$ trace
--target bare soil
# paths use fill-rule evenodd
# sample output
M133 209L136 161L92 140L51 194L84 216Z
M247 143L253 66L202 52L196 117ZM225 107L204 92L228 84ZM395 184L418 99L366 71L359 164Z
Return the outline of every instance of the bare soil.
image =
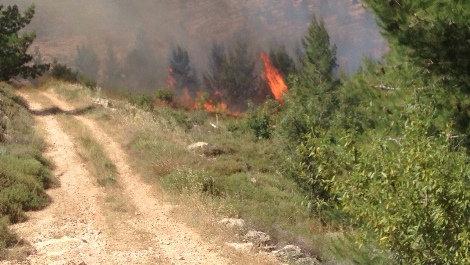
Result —
M55 115L36 115L38 129L43 132L47 147L46 155L55 166L54 171L60 182L60 187L53 189L48 192L53 201L50 206L40 211L28 213L29 221L15 225L11 228L30 244L26 248L30 254L21 261L4 261L5 264L212 264L233 264L230 260L221 255L222 246L206 241L194 231L180 221L171 218L170 213L173 206L160 200L152 187L142 181L139 175L135 174L127 162L126 155L121 146L99 128L94 121L83 116L67 116L84 124L96 140L101 143L119 173L118 183L122 188L124 198L132 211L114 211L111 217L106 206L106 194L104 188L96 184L96 176L91 175L78 155L70 135L66 135ZM24 90L20 95L26 99L31 109L40 114L43 107L33 95ZM41 93L63 111L73 111L73 108L49 92Z

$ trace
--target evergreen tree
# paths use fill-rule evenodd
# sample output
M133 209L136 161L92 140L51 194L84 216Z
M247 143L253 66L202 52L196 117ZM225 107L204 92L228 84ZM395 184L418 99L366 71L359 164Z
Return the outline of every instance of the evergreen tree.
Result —
M255 74L255 62L250 55L246 43L238 42L234 49L226 54L223 46L215 44L212 49L209 70L204 76L203 80L205 88L215 101L222 100L231 104L237 110L246 110L248 106L248 101L257 95L261 83Z
M336 51L337 49L335 45L330 45L330 38L322 20L318 21L314 15L308 29L306 36L302 39L302 43L305 53L304 57L301 60L302 68L301 75L304 82L304 85L313 87L317 84L326 83L332 83L334 79L334 72L337 66L336 61Z
M136 33L136 41L134 49L130 51L125 60L124 72L126 76L127 81L133 86L137 86L141 88L149 89L153 89L157 83L158 61L154 54L154 52L150 46L146 35L144 31L140 30Z
M466 1L437 0L433 1L425 0L391 0L387 1L377 0L364 0L374 12L378 18L378 22L393 49L400 49L402 53L407 53L417 64L434 73L460 86L466 93L470 93L470 44L470 2Z
M284 45L282 45L275 47L271 48L270 53L269 51L269 56L274 65L280 72L285 81L286 80L290 74L294 74L297 71L294 60L288 54Z
M5 10L3 5L0 4L0 81L7 81L16 76L22 76L23 78L32 77L34 78L48 70L49 65L41 64L29 65L33 58L31 55L27 54L27 50L35 39L35 33L25 33L20 35L19 31L31 22L35 12L33 4L23 15L20 13L17 5L7 6Z
M338 83L335 79L334 72L336 65L336 47L330 45L328 33L322 21L318 22L314 16L306 36L302 41L305 52L305 56L301 60L302 67L298 74L293 75L289 82L290 90L286 98L285 107L280 121L279 132L284 141L282 150L286 156L285 173L295 179L310 195L310 203L313 208L321 208L327 204L331 198L330 190L332 176L323 171L319 163L318 158L311 155L313 150L319 145L329 144L334 139L328 136L330 124L338 105L337 91Z
M107 51L107 56L104 62L104 84L106 87L113 88L118 83L121 78L121 68L118 60L115 53L114 49L110 46L108 46Z
M81 46L77 46L77 56L75 60L78 72L83 76L89 79L93 80L97 80L98 77L99 67L100 64L97 56L95 52L91 46L82 44Z
M199 81L195 72L195 71L191 65L189 56L187 51L178 45L172 52L170 59L170 64L171 70L170 75L174 78L175 82L174 86L178 89L182 89L186 88L190 91L194 92L198 89Z

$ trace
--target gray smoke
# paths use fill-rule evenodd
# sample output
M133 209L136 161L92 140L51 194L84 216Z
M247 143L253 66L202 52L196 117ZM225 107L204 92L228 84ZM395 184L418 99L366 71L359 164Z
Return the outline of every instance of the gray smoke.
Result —
M19 4L23 9L35 2L36 8L36 15L28 30L34 29L38 35L34 45L38 46L46 61L54 58L75 68L77 46L86 45L92 47L101 62L108 60L107 55L111 48L115 56L115 60L123 65L124 70L132 71L129 77L122 72L123 78L137 78L138 74L153 75L147 79L150 83L155 79L157 87L166 87L170 53L178 45L187 50L193 66L200 75L207 70L210 51L213 43L222 43L229 47L238 40L245 41L254 57L262 51L268 51L273 44L284 44L293 57L306 31L313 13L324 20L332 41L338 46L338 57L341 71L351 73L361 65L361 59L364 55L378 60L386 48L386 42L381 38L373 17L362 6L357 0L243 0L60 0L2 0L6 4ZM150 57L141 55L140 47L151 53ZM106 70L101 68L99 78L103 81ZM136 54L132 59L130 54Z

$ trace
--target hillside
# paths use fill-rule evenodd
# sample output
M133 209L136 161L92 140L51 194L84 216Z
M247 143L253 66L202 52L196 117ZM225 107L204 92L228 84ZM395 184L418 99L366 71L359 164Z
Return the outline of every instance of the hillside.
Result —
M378 59L383 53L386 46L379 34L372 17L362 6L360 2L348 0L333 1L303 0L299 1L287 0L274 1L264 0L233 1L229 0L213 2L209 0L187 1L131 1L127 0L80 3L68 0L60 1L41 0L35 1L37 13L31 28L36 29L38 36L35 45L39 46L43 57L47 61L57 58L60 62L75 66L76 45L89 44L97 51L101 61L105 60L107 47L111 47L116 50L118 59L122 61L135 46L136 33L141 30L146 34L150 46L158 61L158 70L154 73L158 78L158 87L166 86L166 76L168 69L168 59L172 48L178 44L188 50L198 73L203 74L207 66L209 51L213 42L230 44L240 39L248 43L251 53L256 55L261 51L266 51L275 43L286 45L292 56L300 46L300 40L304 35L313 13L324 19L332 40L338 47L338 54L340 69L350 72L359 66L363 55ZM22 0L24 6L29 5L30 1Z

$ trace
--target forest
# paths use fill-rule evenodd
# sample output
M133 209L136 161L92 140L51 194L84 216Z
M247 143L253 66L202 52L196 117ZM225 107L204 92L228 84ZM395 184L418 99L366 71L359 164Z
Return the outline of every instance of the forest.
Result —
M390 1L364 0L366 7L372 11L390 50L378 61L365 58L360 69L349 76L337 71L337 47L332 44L322 18L314 16L295 56L280 45L271 48L269 52L253 55L242 40L229 47L214 42L210 50L208 70L198 74L191 62L191 56L183 46L176 46L169 57L168 87L156 89L153 94L129 95L132 103L152 111L158 99L174 107L190 110L204 109L213 114L231 116L244 121L258 142L275 139L278 144L276 151L282 162L276 167L283 175L295 181L305 195L305 211L338 230L352 230L353 241L365 249L382 249L392 264L470 264L470 170L469 159L470 137L470 4L465 1L394 0ZM129 52L123 65L119 63L112 49L108 50L102 67L104 79L96 83L100 65L96 51L85 45L77 47L76 72L57 62L50 65L52 76L82 83L94 88L99 85L109 89L127 82L141 87L154 87L156 82L151 74L135 70L132 65L145 63L144 69L155 69L158 63L146 41L144 32L138 32L135 49ZM33 17L34 9L30 9L23 17L16 8L0 6L0 81L7 81L16 76L34 77L50 68L36 55L26 55L27 51L35 36L17 34Z

